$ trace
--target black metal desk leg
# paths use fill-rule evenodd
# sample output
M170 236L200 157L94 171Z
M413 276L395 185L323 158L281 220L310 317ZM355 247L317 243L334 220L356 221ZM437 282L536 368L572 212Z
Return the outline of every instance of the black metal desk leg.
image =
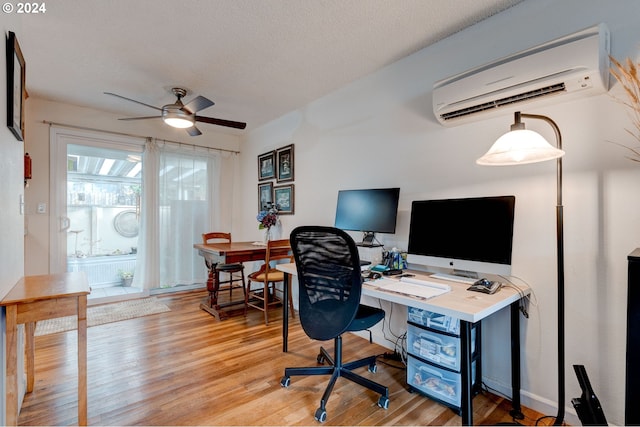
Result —
M519 317L519 301L515 301L510 306L510 312L511 320L510 324L511 334L511 366L512 388L512 409L509 414L516 419L524 419L524 415L521 411L520 390L521 386L520 357L520 340Z
M469 426L473 425L472 388L472 373L471 334L471 323L460 320L461 346L461 411L462 425Z
M283 337L283 352L288 352L288 329L289 307L289 294L290 274L284 273L283 294L283 329L282 333Z

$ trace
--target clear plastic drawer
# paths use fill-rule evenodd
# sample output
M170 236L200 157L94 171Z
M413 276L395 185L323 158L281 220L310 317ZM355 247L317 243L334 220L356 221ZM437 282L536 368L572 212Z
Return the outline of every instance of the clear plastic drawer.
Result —
M459 319L425 310L414 307L408 307L408 320L414 323L422 325L430 328L457 335L460 333L460 321Z
M459 371L460 369L461 354L460 349L461 341L459 337L454 337L422 329L409 323L407 326L407 350L409 353L445 367ZM475 327L471 332L471 353L475 353Z
M409 385L430 397L459 408L461 404L461 374L437 367L410 356L408 360L407 377L407 381ZM475 368L476 364L475 361L472 365L471 379L475 379Z

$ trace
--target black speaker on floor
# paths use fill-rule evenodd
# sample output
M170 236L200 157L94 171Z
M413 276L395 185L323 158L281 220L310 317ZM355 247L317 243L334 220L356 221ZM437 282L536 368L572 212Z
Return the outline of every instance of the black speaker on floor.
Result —
M625 406L625 425L630 426L640 426L640 363L637 362L640 360L640 248L633 251L628 257L628 274L627 319L626 365Z

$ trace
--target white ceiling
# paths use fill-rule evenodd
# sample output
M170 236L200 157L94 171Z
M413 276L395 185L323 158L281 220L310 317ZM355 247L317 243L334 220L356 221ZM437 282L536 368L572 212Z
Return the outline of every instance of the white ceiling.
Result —
M170 87L179 86L189 89L186 101L199 94L209 98L217 104L203 111L199 115L248 122L247 130L253 129L302 106L332 91L507 8L523 0L140 0L54 0L46 3L47 12L37 15L1 14L6 28L11 30L17 19L21 20L17 36L25 57L28 95L119 113L124 117L156 115L156 110L102 94L110 91L157 107L174 102ZM201 131L245 132L200 123Z

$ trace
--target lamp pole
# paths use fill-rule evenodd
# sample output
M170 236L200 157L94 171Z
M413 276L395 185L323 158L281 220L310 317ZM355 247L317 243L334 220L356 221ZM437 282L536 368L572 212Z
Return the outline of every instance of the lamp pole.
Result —
M564 419L565 411L565 332L564 299L565 301L564 284L564 243L563 220L562 187L562 157L564 153L562 149L562 140L559 128L553 120L546 116L516 112L514 123L511 127L511 131L499 138L485 155L475 162L481 165L510 165L523 164L555 159L557 163L557 192L556 215L557 265L557 336L558 358L558 411L554 425L561 425ZM542 120L549 124L555 132L557 148L552 147L545 139L535 132L525 131L525 127L521 120L523 118Z
M558 410L554 425L562 425L564 419L565 407L565 335L564 302L565 298L564 285L564 243L563 220L562 183L562 156L556 159L557 169L557 194L556 217L557 251L557 295L558 349ZM516 120L518 120L518 115L523 118L540 119L548 123L554 130L557 142L557 148L562 151L562 140L559 128L553 120L546 116L529 114L516 113Z
M558 412L554 425L561 426L564 419L565 391L564 347L564 224L562 200L562 157L556 158L556 190L557 194L556 209L556 238L557 248L556 253L558 269ZM526 118L543 120L550 124L556 134L556 138L558 149L562 151L562 137L559 129L555 122L548 117L534 114L520 114L520 116Z

